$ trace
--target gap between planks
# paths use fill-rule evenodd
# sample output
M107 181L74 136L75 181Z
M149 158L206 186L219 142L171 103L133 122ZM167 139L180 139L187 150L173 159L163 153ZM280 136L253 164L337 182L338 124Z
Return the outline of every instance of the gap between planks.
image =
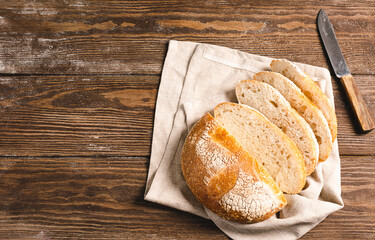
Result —
M91 73L83 74L79 73L75 74L43 74L37 73L39 74L29 73L0 73L0 77L25 77L52 76L79 76L92 76L96 77L105 76L160 76L161 74L140 74L122 73Z
M83 158L133 158L148 158L152 157L150 155L134 156L114 155L94 155L90 156L84 155L74 155L68 156L64 155L58 156L60 155L51 155L31 156L27 156L7 155L0 155L0 159L34 159L45 158L58 159ZM340 154L340 157L370 157L374 156L375 158L375 154L364 154L354 155L352 154L348 155L344 154Z
M149 155L141 156L133 156L115 155L94 155L90 156L84 155L72 155L68 156L64 155L60 156L61 155L51 155L31 156L26 156L8 155L0 155L0 159L34 159L45 158L58 159L81 158L125 158L150 158L150 156Z
M59 76L68 76L66 77L73 76L71 77L90 76L96 77L105 76L157 76L161 77L161 73L144 74L136 73L89 73L81 74L83 73L71 74L65 74L59 73L55 74L51 74L45 73L47 74L39 73L0 73L0 77L32 77ZM374 76L375 78L375 74L371 73L352 73L352 76ZM333 73L332 75L332 71L330 71L331 75L331 78L338 79Z

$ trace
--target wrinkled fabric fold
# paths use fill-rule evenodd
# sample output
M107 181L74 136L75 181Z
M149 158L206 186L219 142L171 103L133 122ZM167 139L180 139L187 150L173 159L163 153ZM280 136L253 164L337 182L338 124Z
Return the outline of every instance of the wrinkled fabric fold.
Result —
M272 58L254 55L223 47L198 43L177 41L173 40L169 42L167 55L164 64L156 105L149 172L145 192L145 200L150 201L195 214L202 217L211 219L225 234L234 239L297 239L321 222L327 216L343 207L343 202L341 196L340 171L340 162L337 141L334 142L330 157L325 162L319 163L314 173L307 178L306 188L300 194L287 196L288 204L280 213L263 222L252 224L239 224L224 220L202 206L191 193L182 175L180 164L180 156L184 141L192 125L207 112L213 113L214 106L222 102L237 102L235 94L235 87L238 82L245 79L251 79L254 74L261 71L270 71L270 63ZM296 63L302 70L311 76L334 103L330 72L326 69L304 64Z

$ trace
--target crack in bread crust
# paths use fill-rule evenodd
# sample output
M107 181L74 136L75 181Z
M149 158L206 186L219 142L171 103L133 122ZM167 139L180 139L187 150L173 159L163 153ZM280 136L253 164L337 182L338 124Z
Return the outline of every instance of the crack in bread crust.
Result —
M233 221L243 223L257 222L268 218L281 209L286 205L286 200L281 191L266 170L240 145L236 139L232 136L210 115L206 114L192 128L186 139L181 156L181 166L183 174L189 187L198 200L206 207L223 218Z

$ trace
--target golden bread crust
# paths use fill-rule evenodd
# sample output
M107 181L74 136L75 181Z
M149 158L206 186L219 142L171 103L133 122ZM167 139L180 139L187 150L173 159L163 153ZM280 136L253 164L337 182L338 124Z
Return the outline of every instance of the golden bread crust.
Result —
M281 191L266 170L239 144L237 140L226 131L208 112L193 127L186 138L181 155L181 169L187 183L192 192L201 203L213 212L222 217L229 220L241 223L249 223L262 221L268 218L283 208L286 204L286 200Z

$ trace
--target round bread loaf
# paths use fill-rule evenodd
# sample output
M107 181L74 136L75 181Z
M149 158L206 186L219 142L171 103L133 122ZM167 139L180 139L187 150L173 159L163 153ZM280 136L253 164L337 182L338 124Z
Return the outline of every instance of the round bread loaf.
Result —
M181 166L182 172L190 189L195 196L204 206L225 219L241 223L250 223L262 221L268 218L283 208L286 204L286 200L282 193L265 168L241 146L239 142L231 135L207 112L193 127L189 133L184 144L181 156Z

